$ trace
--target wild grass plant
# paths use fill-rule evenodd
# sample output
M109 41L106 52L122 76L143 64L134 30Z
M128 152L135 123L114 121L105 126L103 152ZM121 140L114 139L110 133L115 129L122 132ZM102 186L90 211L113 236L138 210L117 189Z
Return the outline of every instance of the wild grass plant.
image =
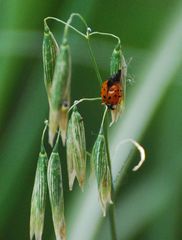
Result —
M122 49L127 62L132 56L132 61L128 67L128 71L134 78L136 83L127 87L127 98L125 111L119 119L117 123L107 129L115 190L114 204L118 238L124 240L149 240L158 239L181 240L181 160L182 150L181 146L182 120L181 104L182 98L181 76L182 56L181 52L182 30L181 26L182 18L182 10L181 1L115 1L117 2L88 0L86 5L83 0L73 1L48 1L44 4L33 0L21 1L12 1L8 0L1 3L0 63L0 100L1 104L0 111L0 177L0 233L1 239L28 239L29 233L30 202L38 157L40 139L44 120L48 118L48 107L45 90L43 86L43 76L41 50L43 31L43 18L47 16L58 16L66 20L70 12L79 11L85 18L93 31L98 30L111 32L121 37ZM72 192L69 192L65 153L59 140L59 149L63 176L66 227L68 240L82 239L93 240L103 239L110 240L109 210L104 218L99 204L97 186L91 180L86 182L83 194L75 180ZM97 83L87 49L87 41L70 29L69 34L72 62L72 84L71 105L76 98L99 96L100 88ZM98 134L101 121L102 107L99 101L78 104L78 110L83 117L86 133L87 151L91 151ZM111 37L96 36L90 40L103 81L109 77L109 62L114 43ZM127 138L132 138L142 143L147 153L147 160L143 167L136 174L130 171L138 158L138 152L133 152L133 144L117 144ZM47 194L43 239L55 239L50 212L49 201ZM59 44L63 29L60 24L50 20L48 24ZM47 131L44 142L47 154L50 157L51 149L47 143ZM81 32L86 32L76 18L73 23ZM129 163L129 170L126 169L126 158Z
M43 60L44 72L44 81L48 99L49 107L49 121L46 120L41 142L41 149L38 162L31 204L30 229L30 239L34 236L36 240L41 240L43 231L46 204L47 186L48 186L49 197L55 234L57 240L66 239L66 223L64 213L64 192L62 180L62 172L61 163L63 160L59 151L59 138L61 137L63 146L66 146L67 156L67 167L69 183L69 189L72 190L76 178L83 192L84 191L86 176L86 164L90 159L90 168L94 173L97 184L100 204L104 216L106 216L107 207L110 208L110 217L111 235L113 240L118 239L117 235L114 211L114 187L112 175L112 161L110 157L108 142L107 128L116 122L124 110L126 97L127 65L121 49L121 42L119 37L111 33L93 32L81 15L77 13L72 13L67 22L53 17L44 18ZM101 96L90 98L83 98L78 100L74 100L71 106L71 71L72 67L71 56L71 47L69 43L69 32L71 29L87 41L92 64L95 71L98 82L98 88L101 88ZM104 108L100 129L91 153L86 150L86 138L85 133L84 120L79 112L79 104L83 102L86 104L87 101L99 101L103 104ZM109 37L116 41L110 60L110 76L108 80L103 81L91 45L91 39L97 35L104 37ZM64 25L64 30L61 44L58 44L48 25L49 20L60 22ZM139 150L141 157L139 164L132 169L137 171L145 159L145 154L144 150L137 142L132 139L126 139L118 143L120 145L130 141ZM45 132L48 126L49 144L54 148L48 160L44 144ZM86 33L80 32L77 28L73 27L72 22L77 17L85 27ZM110 125L109 122L109 112L110 114Z

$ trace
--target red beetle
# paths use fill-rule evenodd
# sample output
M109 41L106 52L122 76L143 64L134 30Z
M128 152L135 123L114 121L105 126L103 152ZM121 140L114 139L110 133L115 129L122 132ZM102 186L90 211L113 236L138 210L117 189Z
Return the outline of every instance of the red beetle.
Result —
M121 101L123 97L123 89L120 78L121 78L121 70L119 70L118 73L113 76L107 80L103 82L101 90L102 103L103 103L107 105L109 109L114 110L118 104L120 104Z

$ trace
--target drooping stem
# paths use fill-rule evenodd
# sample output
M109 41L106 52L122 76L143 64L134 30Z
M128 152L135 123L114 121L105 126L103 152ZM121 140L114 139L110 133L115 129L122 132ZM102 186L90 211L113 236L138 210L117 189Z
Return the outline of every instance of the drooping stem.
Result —
M47 20L53 20L63 24L64 25L65 25L69 28L73 30L77 33L83 37L87 39L87 36L78 30L67 22L64 21L54 17L46 17L44 20L44 24L48 25L47 24Z
M96 73L98 81L99 81L100 85L102 84L102 79L97 65L93 52L90 42L90 37L94 35L99 35L111 37L117 39L118 43L119 46L121 44L120 39L119 37L113 34L109 33L98 32L94 32L90 33L89 29L90 30L88 27L87 32L87 39L90 55L93 63L94 69Z
M97 76L98 82L99 80L100 86L102 83L102 79L97 65L94 54L93 55L93 51L90 43L90 39L89 35L90 37L89 29L87 29L87 39L89 51L90 55L93 65L95 72Z
M77 13L72 13L74 14L71 14L67 22L64 21L54 17L46 17L44 20L44 24L48 25L47 24L47 21L50 20L54 20L61 23L65 25L64 33L63 36L63 40L67 38L66 37L69 27L70 28L80 35L86 39L87 39L88 46L90 55L93 65L95 71L100 85L102 84L102 79L96 62L90 42L90 37L94 35L99 35L108 36L117 39L119 45L120 43L120 38L117 36L113 34L109 33L98 32L94 32L90 33L90 29L87 24L85 20L81 15ZM72 21L73 17L78 17L82 22L85 26L87 30L86 34L83 33L71 25L70 25Z
M90 36L97 35L101 35L111 37L117 39L118 43L119 46L121 44L120 39L119 37L115 35L110 33L98 32L93 32L88 35Z
M74 17L78 17L82 22L85 26L87 30L88 28L88 26L86 22L82 16L80 14L76 13L72 13L69 18L65 26L64 32L63 35L63 40L67 38L68 29L69 29L71 25L70 25Z
M48 120L45 120L45 126L42 133L41 142L41 152L43 153L45 150L44 145L44 141L45 133L47 129L48 125Z
M101 97L96 97L98 98L83 98L79 100L74 101L74 104L70 107L68 112L70 112L75 106L84 101L94 101L101 100Z

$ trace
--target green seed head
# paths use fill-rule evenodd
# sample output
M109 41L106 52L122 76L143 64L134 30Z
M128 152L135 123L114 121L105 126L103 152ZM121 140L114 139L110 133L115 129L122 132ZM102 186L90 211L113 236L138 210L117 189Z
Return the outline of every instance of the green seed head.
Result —
M121 46L119 43L114 49L111 57L110 68L110 72L111 76L112 76L118 73L118 70L121 69L121 59L122 57Z
M55 39L47 24L45 24L44 27L44 34L42 50L43 58L44 77L44 81L48 97L49 103L50 101L50 94L53 77L55 66L56 61L56 57L59 51L59 48Z
M52 147L53 145L53 144L55 136L59 123L59 118L60 114L58 110L54 110L50 105L49 112L49 142Z
M68 172L69 188L71 192L73 186L76 175L76 173L74 165L74 155L73 146L72 129L72 121L70 120L68 124L67 135L66 145L67 157L67 166Z
M70 95L70 91L71 71L71 59L70 48L68 44L66 43L61 45L59 54L58 55L56 61L55 69L54 73L52 86L51 91L51 105L54 110L59 110L62 105L63 105L65 101L69 101Z
M106 170L103 176L101 183L99 187L99 193L103 215L106 216L106 211L107 203L113 204L111 203L113 203L111 199L111 176L109 167L107 166Z
M121 113L124 109L125 102L126 96L126 81L127 71L127 67L124 56L122 53L120 44L118 44L114 49L111 58L110 66L110 70L111 76L112 76L118 73L119 70L120 72L120 80L122 91L122 98L120 102L116 107L115 109L111 111L111 113L112 121L110 125L117 121Z
M110 72L111 76L112 76L118 73L119 70L121 70L121 81L123 85L127 75L127 67L124 56L122 53L121 46L120 44L117 44L114 49L111 57L110 68Z
M49 122L50 126L49 131L49 141L52 146L53 142L57 128L59 127L61 131L61 134L63 145L65 145L68 116L68 111L70 106L70 102L71 80L71 60L70 49L69 44L66 43L62 44L60 48L61 50L57 56L55 69L52 83L50 99L50 105Z
M42 151L39 155L35 179L32 196L31 202L31 206L30 225L30 238L31 240L35 234L35 240L41 240L42 238L43 228L44 224L45 206L46 201L47 185L47 178L46 174L47 166L47 162L48 160L46 152Z
M80 114L77 110L76 106L72 113L71 117L69 121L67 136L67 158L68 164L69 186L71 191L76 174L76 177L82 190L84 185L86 174L86 148L85 131L84 126L83 119Z
M49 114L49 142L52 147L53 145L53 144L56 132L58 127L59 127L61 135L63 145L65 145L66 139L66 135L68 120L68 114L70 103L69 101L65 101L62 106L61 106L59 110L54 110L50 105Z
M67 100L64 101L59 111L59 127L61 134L62 141L63 145L65 145L66 139L66 135L68 120L68 113L70 105L70 99L68 96Z
M48 168L47 175L48 185L49 195L52 213L52 215L54 227L56 238L56 240L62 240L66 239L66 231L64 215L64 204L63 191L62 176L60 160L58 152L56 152L56 148L54 149L52 153L49 160L48 164Z
M95 176L96 176L99 194L100 201L103 212L104 217L106 213L107 202L108 203L112 203L111 198L111 174L109 169L108 160L108 155L106 147L106 143L105 138L103 134L99 134L93 147L91 157L91 161L94 166Z

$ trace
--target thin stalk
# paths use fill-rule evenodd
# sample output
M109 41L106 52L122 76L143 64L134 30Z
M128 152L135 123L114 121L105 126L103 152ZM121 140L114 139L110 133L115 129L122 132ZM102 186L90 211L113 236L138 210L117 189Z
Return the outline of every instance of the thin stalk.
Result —
M80 19L85 26L87 30L88 28L88 26L84 18L78 13L73 13L70 15L77 16L79 19L80 17Z
M71 14L67 22L64 21L54 17L46 17L44 20L44 22L47 26L47 20L54 20L63 24L66 26L64 30L63 40L64 39L66 39L66 36L69 28L70 28L80 35L86 39L87 39L88 46L90 55L94 68L95 72L96 72L97 78L101 86L102 82L102 80L96 61L95 56L94 56L92 48L90 42L90 36L97 35L102 35L111 37L117 39L119 45L120 43L120 38L117 36L113 34L109 33L95 32L89 33L90 28L88 26L86 22L83 17L79 14L78 13L74 13L72 14ZM87 32L88 33L84 34L71 25L70 24L72 20L75 16L79 18L83 23L85 26L87 30Z
M42 133L41 142L41 152L44 152L45 151L44 146L44 141L45 133L47 129L48 125L48 120L45 121L45 126Z
M90 56L94 67L95 73L96 71L97 78L101 86L102 82L102 79L97 65L94 54L93 55L93 51L90 43L90 39L89 35L90 37L89 29L87 29L87 39L89 50Z
M98 32L93 32L89 34L89 36L98 35L102 35L110 37L117 39L118 43L118 45L121 44L120 39L119 37L115 35L110 33Z
M70 107L68 112L70 112L75 106L84 101L94 101L101 100L101 97L96 97L98 98L83 98L74 102L74 104Z
M66 38L68 31L68 30L71 25L70 25L74 17L78 17L82 22L85 26L87 30L88 28L88 26L86 22L82 16L80 14L76 13L72 13L69 18L66 25L64 30L63 39L67 39Z
M54 17L46 17L44 20L44 24L48 25L47 24L47 20L54 20L58 22L63 24L73 30L80 35L86 39L87 39L87 35L84 34L71 25L69 23Z
M110 170L111 176L111 198L114 202L114 189L112 173L111 168L111 162L109 150L108 143L108 137L107 133L108 123L108 118L106 122L105 119L107 112L107 106L104 112L102 121L100 129L100 132L102 132L104 128L104 133L106 141L106 147L108 158L108 162ZM112 37L117 39L119 45L120 43L120 38L112 34L108 33L95 32L91 33L87 30L87 34L89 50L96 74L100 84L102 83L102 81L94 55L90 44L90 39L89 37L97 34L98 35L102 35ZM115 217L115 210L114 212L115 207L114 204L110 206L109 211L109 215L111 231L112 240L117 240L116 226Z
M108 161L111 177L111 198L114 203L115 201L114 197L115 195L113 180L111 165L110 152L109 153L108 138L108 118L107 118L104 124L104 133L106 141L106 148L108 157ZM111 232L112 240L117 240L116 224L115 217L115 205L113 204L109 206L109 217Z

